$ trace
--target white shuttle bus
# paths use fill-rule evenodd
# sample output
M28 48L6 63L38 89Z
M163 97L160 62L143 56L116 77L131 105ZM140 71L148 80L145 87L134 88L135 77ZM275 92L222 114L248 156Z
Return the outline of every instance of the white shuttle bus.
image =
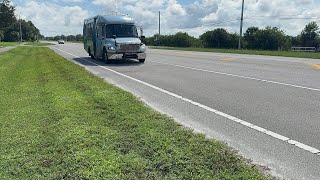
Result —
M127 58L138 59L140 63L144 63L146 58L146 46L141 42L141 38L145 38L143 35L139 36L137 30L137 28L133 19L127 15L115 14L111 14L109 15L98 15L94 17L84 20L83 34L84 48L87 52L91 58L100 58L106 63L110 63L111 59L122 59Z

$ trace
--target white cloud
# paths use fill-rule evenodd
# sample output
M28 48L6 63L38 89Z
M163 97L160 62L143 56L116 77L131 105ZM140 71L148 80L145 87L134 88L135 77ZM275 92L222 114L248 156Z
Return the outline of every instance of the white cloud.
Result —
M88 12L80 7L78 6L61 6L48 2L44 2L28 1L22 6L17 6L17 11L21 12L22 18L28 20L32 21L42 34L47 36L51 35L64 34L68 35L69 34L82 34L83 20L88 17Z
M187 14L187 10L179 3L175 0L115 0L94 0L92 4L99 5L105 5L105 11L115 10L109 7L112 5L119 8L115 8L122 13L129 14L134 18L138 25L142 25L145 29L146 35L151 35L155 34L158 28L158 12L161 11L161 19L164 31L164 33L169 33L171 28L175 25L180 24L185 20Z
M104 8L108 11L119 11L120 8L121 10L123 6L129 4L133 3L139 0L94 0L91 2L95 5L104 6Z
M61 33L51 33L58 34L65 32L81 33L82 27L83 19L88 17L89 11L91 15L102 14L115 10L131 15L136 21L138 25L142 25L147 36L158 33L158 12L161 11L161 30L163 34L172 34L181 31L185 31L194 36L198 36L208 30L212 30L216 28L224 28L231 32L239 32L239 23L241 8L241 0L197 0L193 1L188 4L180 4L181 0L85 0L52 0L50 4L48 1L38 1L34 0L30 1L24 0L25 4L21 6L17 6L17 8L27 20L32 20L39 29L49 31L61 31ZM301 32L305 25L311 21L315 20L320 24L319 19L311 17L318 17L320 13L320 3L316 0L252 0L250 1L245 1L244 22L244 31L247 27L254 26L262 27L271 26L276 26L284 30L291 35L296 35ZM62 1L67 2L79 2L78 6L62 6L57 4ZM46 31L41 33L48 34ZM86 6L79 7L84 4Z
M83 0L62 0L65 2L83 2Z
M169 0L168 2L166 11L167 11L169 15L177 15L182 16L186 15L186 11L179 3L178 4L176 0Z

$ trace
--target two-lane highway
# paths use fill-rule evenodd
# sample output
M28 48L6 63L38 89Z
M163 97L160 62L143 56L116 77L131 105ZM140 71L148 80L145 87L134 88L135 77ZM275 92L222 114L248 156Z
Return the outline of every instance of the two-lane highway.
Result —
M220 140L239 150L241 154L259 164L270 167L273 174L281 177L293 179L320 179L320 125L320 71L318 67L320 60L248 55L162 50L149 49L146 64L141 64L132 60L116 61L112 64L107 65L100 61L90 59L81 44L67 44L63 45L51 46L57 53L85 67L89 71L124 89L133 93L149 105L159 111L169 115L182 124Z

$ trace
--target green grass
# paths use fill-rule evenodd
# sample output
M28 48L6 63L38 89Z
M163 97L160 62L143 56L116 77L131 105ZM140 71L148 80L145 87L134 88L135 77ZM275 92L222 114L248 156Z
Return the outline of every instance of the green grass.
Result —
M36 46L45 46L54 45L56 44L50 43L36 42L28 42L23 45Z
M246 50L226 49L221 49L201 48L190 48L172 47L160 47L160 49L173 50L193 51L206 52L214 52L223 53L242 54L262 55L272 56L276 56L291 57L305 58L320 59L320 53L301 52L281 51L274 51L254 50ZM150 47L155 49L157 48L155 47Z
M2 47L15 46L19 44L19 42L0 42L0 49Z
M147 107L131 94L120 89L89 73L82 67L76 65L59 56L47 48L19 47L0 56L0 122L1 126L0 137L0 179L267 179L254 165L245 163L236 153L224 144L213 139L209 139L201 134L194 134L192 130L184 128L168 117L160 114Z

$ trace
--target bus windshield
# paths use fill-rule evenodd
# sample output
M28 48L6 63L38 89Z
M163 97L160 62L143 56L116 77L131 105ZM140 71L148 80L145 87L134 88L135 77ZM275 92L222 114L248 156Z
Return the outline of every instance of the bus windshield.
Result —
M112 38L114 34L117 37L138 37L138 35L137 30L135 25L134 25L117 24L113 25L107 25L106 28L106 32L107 38Z

